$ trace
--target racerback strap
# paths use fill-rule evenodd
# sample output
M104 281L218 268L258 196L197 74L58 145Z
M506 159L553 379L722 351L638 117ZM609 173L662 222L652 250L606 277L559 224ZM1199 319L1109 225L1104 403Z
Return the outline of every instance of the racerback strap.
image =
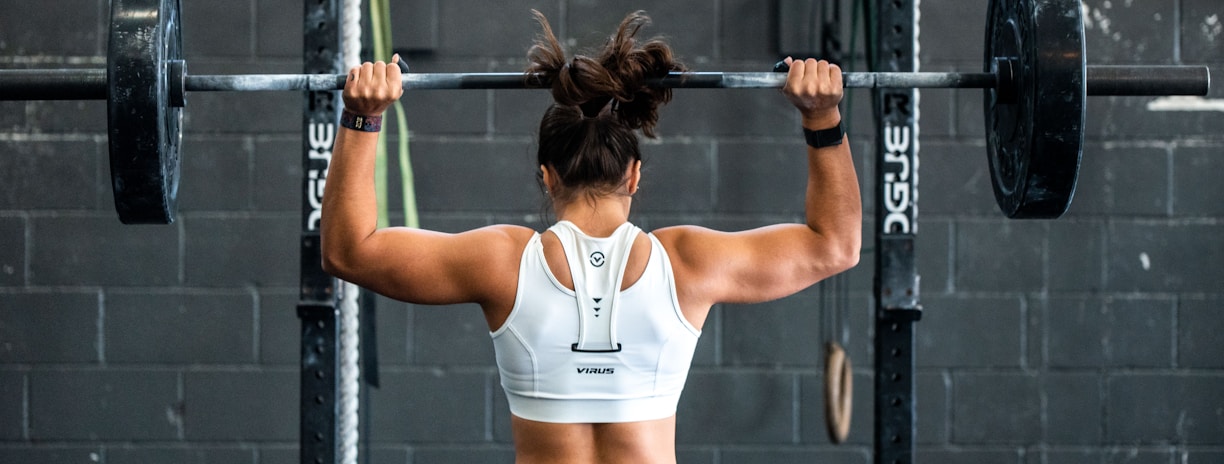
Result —
M631 248L641 229L627 222L616 229L611 236L604 238L589 237L569 221L560 221L549 229L560 239L572 277L579 315L578 342L572 345L572 350L578 352L618 352L621 348L616 335L616 310L625 269Z

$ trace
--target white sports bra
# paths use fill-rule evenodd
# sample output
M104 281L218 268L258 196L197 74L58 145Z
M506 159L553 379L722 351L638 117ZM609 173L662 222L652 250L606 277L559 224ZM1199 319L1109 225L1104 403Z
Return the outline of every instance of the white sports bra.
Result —
M608 238L589 237L568 221L562 221L550 228L560 239L574 283L573 292L560 284L547 266L539 234L534 235L523 252L515 304L504 325L492 334L501 381L512 413L524 419L557 423L596 423L629 422L661 419L674 415L700 332L685 320L677 302L673 273L666 253L658 240L652 235L649 261L641 278L625 291L619 291L630 250L641 229L625 222Z

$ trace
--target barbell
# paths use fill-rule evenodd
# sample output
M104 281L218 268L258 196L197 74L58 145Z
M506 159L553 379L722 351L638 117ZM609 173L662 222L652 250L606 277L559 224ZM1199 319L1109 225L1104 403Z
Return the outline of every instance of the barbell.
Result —
M847 88L983 88L988 154L996 199L1002 211L1011 218L1056 218L1065 212L1074 193L1082 151L1086 95L1145 96L1170 95L1207 95L1210 85L1209 69L1202 66L1087 66L1084 56L1084 31L1079 0L992 0L989 6L983 73L885 72L843 74ZM182 112L188 92L233 91L341 91L347 76L323 74L188 75L181 51L179 0L112 0L107 65L105 69L32 69L0 70L0 100L107 100L111 178L117 212L122 223L170 223L175 219L179 176ZM518 89L547 88L550 82L544 76L519 73L404 73L404 90L453 89ZM649 84L674 88L780 88L787 76L777 73L674 72Z

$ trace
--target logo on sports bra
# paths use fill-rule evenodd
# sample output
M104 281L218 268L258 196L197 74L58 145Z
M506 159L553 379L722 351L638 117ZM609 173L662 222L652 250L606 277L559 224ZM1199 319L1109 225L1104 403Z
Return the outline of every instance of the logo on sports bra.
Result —
M605 262L605 255L601 252L596 251L590 255L589 259L591 264L596 267L602 267Z
M578 374L614 374L614 368L588 368L580 367L576 369Z

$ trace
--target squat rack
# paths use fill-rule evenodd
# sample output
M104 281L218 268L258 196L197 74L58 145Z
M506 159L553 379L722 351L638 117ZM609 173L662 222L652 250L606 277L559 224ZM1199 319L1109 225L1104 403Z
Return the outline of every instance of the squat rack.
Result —
M874 112L878 130L876 143L875 276L873 288L875 304L874 460L875 464L908 464L914 461L914 325L920 318L919 281L914 258L917 212L918 95L916 89L873 89ZM298 313L301 324L300 403L300 463L305 464L335 464L339 455L339 286L337 280L322 271L318 222L322 187L319 182L325 178L341 106L338 91L313 91L304 93L302 215L300 243L301 267ZM916 71L916 0L876 0L875 48L868 46L870 68L892 72ZM305 1L304 70L305 74L341 73L338 0Z

